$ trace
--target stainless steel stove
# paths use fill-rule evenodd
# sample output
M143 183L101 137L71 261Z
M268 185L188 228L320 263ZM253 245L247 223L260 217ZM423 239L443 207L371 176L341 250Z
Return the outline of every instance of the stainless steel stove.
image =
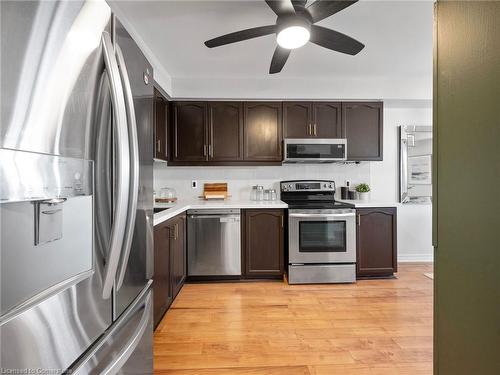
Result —
M356 250L356 219L354 206L349 204L335 201L335 182L324 180L302 180L298 181L284 181L280 183L281 191L281 199L288 204L288 283L293 284L318 283L346 283L355 282Z

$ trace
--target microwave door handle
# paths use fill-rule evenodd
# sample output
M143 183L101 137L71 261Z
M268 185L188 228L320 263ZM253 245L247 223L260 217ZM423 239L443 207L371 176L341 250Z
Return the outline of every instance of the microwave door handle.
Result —
M127 216L129 189L130 156L127 126L127 115L124 96L117 63L113 51L113 47L109 33L103 31L102 38L103 53L106 71L110 83L111 99L114 119L113 124L115 129L116 141L116 158L117 162L116 175L116 200L113 217L113 223L111 228L110 245L110 249L108 253L108 258L105 266L102 293L104 299L110 298L115 279L122 248L125 231Z
M122 83L124 89L124 93L128 124L129 149L130 153L130 190L128 198L128 209L122 255L118 272L118 278L116 288L118 291L123 283L132 244L133 236L135 227L139 185L139 153L136 118L132 92L128 74L121 48L117 43L115 46L116 52L116 56Z

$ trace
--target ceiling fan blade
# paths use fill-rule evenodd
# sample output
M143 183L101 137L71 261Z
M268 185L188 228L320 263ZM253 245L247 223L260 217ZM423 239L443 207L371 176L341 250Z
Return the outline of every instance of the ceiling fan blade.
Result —
M319 22L319 21L328 17L352 5L359 0L338 1L324 0L317 0L307 8L313 20L313 23Z
M358 41L346 35L339 32L316 25L311 25L311 31L310 42L314 43L325 48L351 55L355 55L361 51L365 46Z
M283 68L289 56L291 51L290 49L286 49L279 46L277 46L273 55L270 67L269 73L272 74L279 73Z
M295 11L293 6L291 0L266 0L267 5L272 9L274 13L278 16L290 14L295 14Z
M269 26L264 26L247 29L227 34L204 42L207 47L212 48L233 43L242 41L275 33L276 31L276 25L267 25Z
M291 0L293 6L295 10L295 11L302 10L305 6L307 2L307 0Z

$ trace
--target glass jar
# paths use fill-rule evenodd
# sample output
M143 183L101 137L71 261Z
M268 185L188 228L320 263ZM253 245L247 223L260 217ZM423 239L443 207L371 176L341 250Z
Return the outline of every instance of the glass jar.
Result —
M258 187L259 186L255 185L253 186L252 186L250 198L252 201L256 201L257 199L257 191Z
M159 198L157 194L156 199L163 203L171 203L176 201L177 199L177 195L175 189L167 187L165 187L160 189Z
M270 199L268 200L275 201L277 200L277 193L275 189L271 189L269 190L270 192Z
M256 196L256 200L259 201L263 201L264 199L264 191L263 186L259 186L261 185L257 186Z
M270 196L270 189L265 189L264 192L264 199L265 201L269 201L271 197Z

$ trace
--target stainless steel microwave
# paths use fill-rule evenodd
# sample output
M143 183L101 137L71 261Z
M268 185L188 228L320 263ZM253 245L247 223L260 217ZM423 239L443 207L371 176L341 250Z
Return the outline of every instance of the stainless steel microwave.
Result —
M347 160L347 140L343 138L329 139L305 138L303 139L285 139L284 143L285 147L285 156L284 161L290 163L324 163L342 161Z

